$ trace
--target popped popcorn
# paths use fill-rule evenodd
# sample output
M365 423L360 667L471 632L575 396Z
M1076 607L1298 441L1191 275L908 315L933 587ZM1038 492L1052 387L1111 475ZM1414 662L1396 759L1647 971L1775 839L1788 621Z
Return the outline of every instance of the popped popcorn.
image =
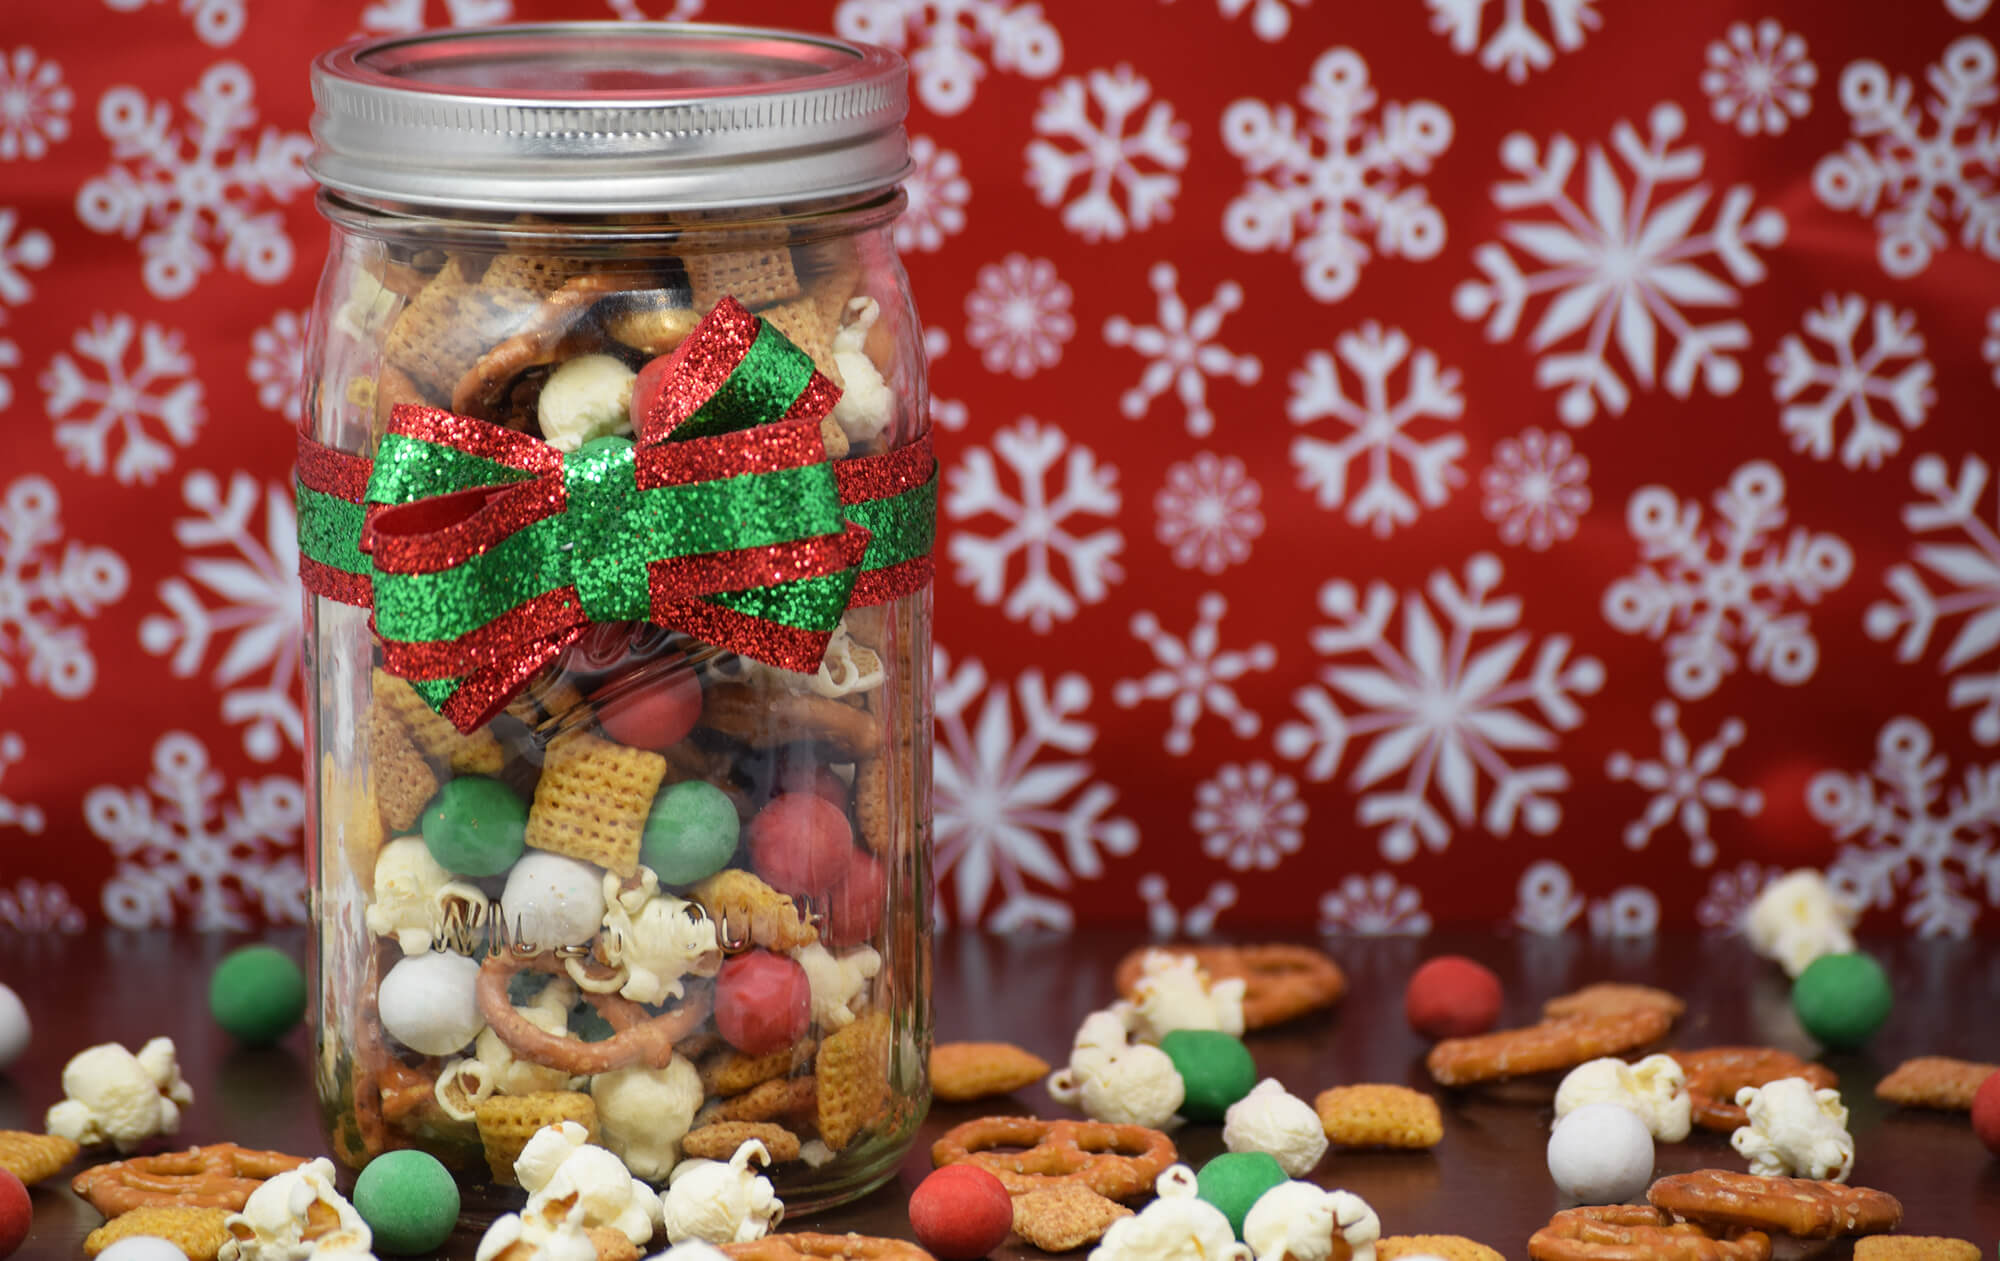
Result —
M1176 1164L1161 1174L1154 1185L1158 1198L1136 1215L1115 1221L1089 1256L1089 1261L1256 1261L1251 1248L1236 1241L1228 1217L1219 1209L1197 1198L1197 1180L1191 1168Z
M1654 1054L1630 1064L1614 1057L1595 1059L1575 1067L1564 1078L1555 1096L1555 1118L1557 1122L1576 1109L1590 1103L1607 1102L1622 1105L1641 1117L1656 1142L1678 1142L1687 1138L1691 1127L1691 1100L1687 1090L1685 1071L1670 1055Z
M595 438L632 432L630 409L636 373L614 356L587 353L562 362L545 381L536 404L537 421L545 442L565 453L574 452Z
M1325 1190L1311 1183L1294 1180L1272 1188L1257 1199L1244 1219L1243 1239L1261 1261L1327 1261L1332 1256L1334 1235L1337 1230L1354 1261L1373 1261L1381 1227L1378 1216L1363 1199L1345 1190Z
M572 979L583 988L598 992L616 991L631 1001L655 1005L684 996L683 976L714 977L723 961L716 928L698 905L659 891L657 873L641 866L637 884L629 885L614 873L606 872L601 883L604 902L602 957L616 972L608 981L589 978L581 959L569 959L566 966Z
M572 1202L582 1210L582 1227L607 1226L618 1230L637 1246L649 1241L662 1216L659 1195L649 1186L635 1178L613 1152L588 1142L588 1130L574 1121L544 1127L530 1138L513 1164L518 1183L530 1194L529 1209L551 1202Z
M61 1074L65 1099L47 1110L45 1131L87 1147L111 1143L121 1152L130 1152L151 1137L175 1133L182 1111L193 1103L193 1090L181 1077L173 1041L162 1036L147 1041L136 1056L116 1042L93 1046L71 1058Z
M752 1138L741 1145L728 1163L702 1159L685 1160L673 1170L663 1205L663 1223L670 1242L677 1243L696 1238L715 1243L749 1242L764 1236L782 1221L784 1208L768 1180L749 1168L751 1161L768 1166L770 1157L762 1143Z
M1112 1007L1139 1041L1154 1043L1175 1030L1216 1030L1239 1037L1245 1031L1242 1004L1247 982L1240 978L1212 982L1193 957L1162 951L1149 951L1142 957L1142 971L1131 1000L1121 1000Z
M813 943L790 953L805 971L811 991L812 1019L828 1030L843 1028L856 1018L851 1006L881 969L881 955L871 947L863 946L837 958L821 944Z
M676 1057L664 1070L633 1067L596 1075L590 1081L590 1091L598 1110L600 1136L605 1146L622 1158L634 1176L654 1183L666 1177L679 1161L679 1142L688 1130L706 1095L696 1070L685 1057Z
M1745 1108L1748 1123L1731 1133L1731 1146L1750 1161L1750 1172L1762 1176L1789 1176L1845 1182L1852 1170L1855 1152L1854 1140L1846 1127L1848 1114L1837 1089L1815 1089L1803 1078L1785 1077L1758 1087L1742 1087L1734 1100Z
M834 698L870 691L882 685L886 679L885 667L876 651L854 641L843 620L834 630L816 673L807 679L807 686L822 697Z
M1756 952L1780 962L1789 976L1797 978L1818 956L1850 952L1855 948L1851 932L1857 913L1854 907L1837 898L1822 873L1811 868L1791 872L1767 886L1744 914L1743 930Z
M482 920L489 900L477 886L456 879L434 859L422 837L402 837L387 842L376 857L373 899L365 909L365 923L370 933L395 938L406 956L426 953L444 932L446 911L456 904L466 929L476 929Z
M831 343L834 365L842 377L843 392L830 415L853 442L864 442L877 436L886 428L893 414L894 398L879 370L863 349L868 334L880 317L879 304L869 297L851 298Z
M1059 1102L1080 1108L1094 1120L1159 1128L1175 1122L1175 1113L1185 1099L1185 1085L1170 1057L1154 1045L1128 1043L1123 1022L1115 1012L1105 1011L1086 1017L1075 1038L1069 1065L1051 1074L1047 1084L1050 1095Z
M580 1261L597 1261L598 1254L583 1225L584 1209L578 1204L546 1203L532 1206L521 1214L510 1213L497 1217L480 1240L474 1261Z
M367 1252L372 1246L372 1231L356 1210L335 1188L333 1161L322 1157L267 1179L251 1193L240 1212L231 1214L224 1223L230 1235L217 1252L218 1261L298 1261L321 1254Z
M1301 1178L1317 1166L1329 1145L1323 1124L1313 1106L1290 1094L1275 1078L1267 1078L1226 1110L1222 1139L1229 1152L1261 1151L1273 1156L1289 1178Z

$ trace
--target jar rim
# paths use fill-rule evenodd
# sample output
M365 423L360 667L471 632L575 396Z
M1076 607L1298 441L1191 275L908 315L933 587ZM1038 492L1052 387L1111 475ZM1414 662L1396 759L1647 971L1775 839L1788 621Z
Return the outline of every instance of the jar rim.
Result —
M789 30L741 26L603 21L546 23L436 31L354 41L323 53L312 66L314 149L307 170L329 190L369 200L477 210L566 213L614 213L755 206L801 198L847 195L890 187L908 175L907 66L891 49Z

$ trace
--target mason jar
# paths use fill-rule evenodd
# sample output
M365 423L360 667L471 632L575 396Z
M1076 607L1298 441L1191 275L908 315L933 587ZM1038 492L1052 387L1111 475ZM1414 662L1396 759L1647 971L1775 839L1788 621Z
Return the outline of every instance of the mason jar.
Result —
M890 236L907 167L905 67L893 52L794 33L726 27L584 23L441 32L346 45L315 62L314 172L332 239L311 325L297 484L310 706L318 1092L331 1149L354 1168L390 1148L428 1150L472 1187L512 1183L519 1147L541 1125L576 1120L643 1179L662 1184L686 1149L710 1152L725 1121L772 1125L768 1175L793 1214L853 1198L890 1177L928 1106L930 844L930 555L936 496L920 328Z

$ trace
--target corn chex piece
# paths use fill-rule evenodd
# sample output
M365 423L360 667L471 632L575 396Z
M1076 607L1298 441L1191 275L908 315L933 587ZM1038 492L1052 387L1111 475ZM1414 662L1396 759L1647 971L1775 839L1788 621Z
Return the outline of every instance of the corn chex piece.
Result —
M526 845L598 865L623 876L635 874L647 815L666 771L665 759L656 753L626 747L578 728L549 741L526 828Z
M686 254L682 260L689 279L693 305L704 312L725 296L733 296L746 307L755 310L799 297L802 290L788 248L780 243L736 251Z
M1360 1084L1330 1088L1316 1096L1315 1107L1327 1138L1336 1145L1356 1147L1428 1148L1438 1144L1443 1134L1440 1108L1430 1095L1402 1086L1387 1084Z
M1981 1261L1982 1251L1976 1243L1958 1238L1887 1234L1868 1235L1856 1241L1853 1252L1855 1261Z
M464 318L462 312L478 305L476 265L454 255L405 306L388 332L384 350L386 361L433 399L448 399L455 383L489 344L477 321Z
M373 672L373 704L384 707L399 721L419 751L430 760L447 764L455 771L468 774L495 774L501 769L505 753L489 729L483 727L468 735L459 732L449 721L430 707L408 682L378 667Z
M754 1140L762 1143L774 1164L799 1159L801 1143L797 1135L781 1126L767 1122L725 1122L711 1123L689 1131L681 1142L682 1157L696 1157L728 1162L744 1142Z
M696 1065L705 1092L712 1096L728 1097L741 1094L767 1081L788 1075L797 1067L809 1062L816 1044L810 1039L760 1056L749 1056L730 1048Z
M494 1181L510 1186L518 1184L513 1165L529 1139L543 1128L572 1120L584 1126L594 1143L597 1137L597 1112L594 1100L587 1094L566 1091L508 1095L492 1095L476 1104L475 1114L477 1127Z
M843 382L835 368L832 351L833 336L838 326L836 321L826 320L817 304L811 298L802 297L758 310L757 314L809 356L818 370L839 385Z
M888 1096L889 1019L886 1012L875 1010L827 1036L816 1058L818 1130L821 1140L834 1152L842 1151L881 1111Z
M70 1139L58 1136L21 1131L0 1130L0 1168L11 1172L24 1184L31 1185L54 1174L75 1159L80 1151L79 1145Z
M83 1244L86 1255L95 1257L122 1239L141 1236L162 1238L180 1248L190 1261L214 1261L223 1244L231 1238L226 1226L230 1210L182 1205L141 1206L116 1217L86 1235Z
M1074 1251L1099 1240L1116 1220L1133 1215L1133 1211L1078 1182L1060 1182L1013 1197L1013 1230L1034 1247L1053 1253Z
M410 831L438 789L437 777L397 717L386 704L372 705L369 718L369 759L376 790L378 812L382 826L391 834Z
M1005 1094L1032 1084L1048 1075L1051 1066L1041 1058L1015 1045L997 1042L956 1042L936 1044L931 1054L930 1067L933 1094L937 1099L949 1102L961 1102Z
M1502 1252L1464 1236L1452 1235L1400 1235L1379 1237L1375 1246L1377 1261L1394 1261L1398 1258L1413 1256L1434 1256L1446 1261L1505 1261Z

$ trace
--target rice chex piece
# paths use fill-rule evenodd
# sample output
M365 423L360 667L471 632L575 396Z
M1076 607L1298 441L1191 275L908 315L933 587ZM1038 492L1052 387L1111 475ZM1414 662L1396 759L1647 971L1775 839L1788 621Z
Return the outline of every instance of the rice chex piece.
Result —
M1415 1256L1434 1256L1446 1261L1505 1261L1503 1254L1494 1248L1464 1236L1454 1235L1398 1235L1380 1237L1375 1244L1376 1261L1395 1261L1399 1258Z
M1982 1261L1983 1254L1978 1244L1960 1238L1888 1234L1877 1234L1863 1237L1856 1241L1853 1252L1855 1261Z
M780 243L736 251L686 254L682 260L689 279L694 307L705 312L724 296L733 296L746 307L755 310L797 298L802 291L788 248Z
M930 1069L934 1098L949 1102L961 1102L1005 1094L1032 1084L1049 1074L1051 1067L1048 1062L1013 1044L997 1042L955 1042L936 1044L931 1054Z
M1993 1073L2000 1072L2000 1065L1936 1056L1926 1056L1906 1060L1878 1083L1875 1093L1880 1098L1902 1106L1950 1111L1969 1111L1978 1090Z
M800 1158L801 1143L797 1135L781 1126L767 1122L715 1122L690 1130L681 1142L682 1158L695 1157L728 1162L744 1142L755 1140L762 1143L773 1163L784 1163Z
M439 788L437 776L389 705L379 703L371 706L369 718L369 755L381 825L390 833L409 832Z

